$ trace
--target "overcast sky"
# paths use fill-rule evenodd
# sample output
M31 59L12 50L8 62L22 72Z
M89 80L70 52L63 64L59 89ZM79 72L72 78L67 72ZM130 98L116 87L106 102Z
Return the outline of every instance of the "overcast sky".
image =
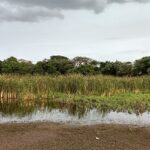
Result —
M112 60L131 61L145 56L150 55L150 0L0 0L0 59L6 59L7 57L14 56L18 58L22 58L31 60L35 62L44 58L48 58L52 55L64 55L70 58L77 56L84 56L93 58L99 60Z

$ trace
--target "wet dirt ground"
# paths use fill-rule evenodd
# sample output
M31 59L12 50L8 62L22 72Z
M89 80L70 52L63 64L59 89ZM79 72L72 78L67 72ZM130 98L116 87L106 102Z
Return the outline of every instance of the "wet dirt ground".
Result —
M122 125L111 125L113 124L106 125L106 124L87 126L75 126L62 124L44 123L33 123L31 124L6 124L0 125L0 150L150 150L150 128Z

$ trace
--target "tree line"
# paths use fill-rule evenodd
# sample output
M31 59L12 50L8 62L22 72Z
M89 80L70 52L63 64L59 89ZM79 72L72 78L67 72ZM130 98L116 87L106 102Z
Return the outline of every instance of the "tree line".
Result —
M58 55L56 56L52 56L48 59L45 59L34 64L30 61L27 61L22 59L18 60L17 58L13 57L8 58L3 61L0 61L0 74L19 74L23 75L26 74L30 74L35 75L33 74L48 75L61 75L77 73L85 75L95 75L100 74L104 75L123 76L133 76L146 75L150 74L150 56L139 59L132 63L133 62L126 62L114 61L116 62L107 61L103 62L94 60L90 58L84 57L75 57L74 59L70 59L64 56L60 56Z

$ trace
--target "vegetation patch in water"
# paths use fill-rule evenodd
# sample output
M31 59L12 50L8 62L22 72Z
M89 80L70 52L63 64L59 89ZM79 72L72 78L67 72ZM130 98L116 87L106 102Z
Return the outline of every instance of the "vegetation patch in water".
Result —
M83 112L78 114L84 114L88 108L89 109L96 108L103 112L116 111L121 111L136 112L137 114L142 113L150 110L150 76L138 77L124 77L98 76L83 76L79 75L57 76L22 76L0 75L0 101L1 99L0 107L0 111L4 114L12 113L22 114L31 113L40 108L46 108L50 109L57 106L58 109L58 104L59 102L59 107L62 106L67 108L73 114L79 112Z
M150 111L150 94L125 94L110 96L111 97L104 96L98 97L100 96L89 96L71 95L59 94L61 93L52 96L54 97L50 99L43 99L45 100L40 99L36 99L28 101L26 100L7 101L3 102L0 103L0 112L4 115L12 115L23 116L31 114L37 110L41 110L42 111L46 109L50 111L54 109L59 109L60 111L67 110L70 115L76 115L80 117L84 116L88 111L94 108L95 108L101 112L104 113L111 112L109 111L126 112L140 114L146 111Z

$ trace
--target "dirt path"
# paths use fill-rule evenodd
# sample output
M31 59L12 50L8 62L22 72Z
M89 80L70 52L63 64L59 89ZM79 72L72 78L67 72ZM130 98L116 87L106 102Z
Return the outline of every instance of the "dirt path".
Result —
M147 128L142 128L132 127L120 125L105 125L83 126L73 126L56 124L44 123L39 123L37 124L24 124L0 125L0 150L150 150L150 130Z

